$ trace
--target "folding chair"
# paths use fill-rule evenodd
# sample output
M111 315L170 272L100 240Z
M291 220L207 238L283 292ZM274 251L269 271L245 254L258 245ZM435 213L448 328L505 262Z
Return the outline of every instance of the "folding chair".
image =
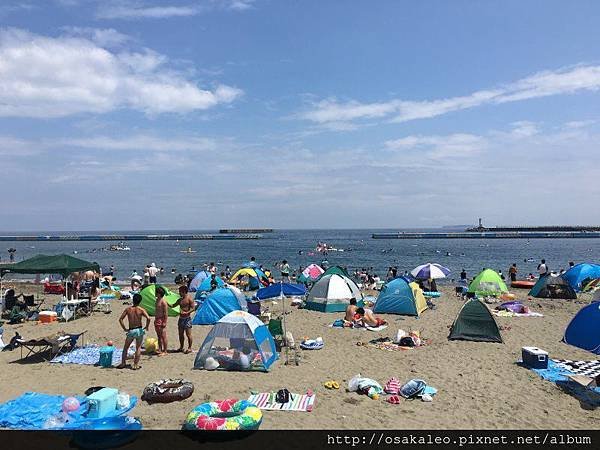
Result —
M295 345L291 347L287 345L285 337L285 331L283 325L283 321L281 317L277 319L270 319L268 324L268 328L270 332L273 336L275 341L276 346L276 350L280 352L282 347L286 346L285 347L286 360L285 365L290 365L290 359L289 350L293 350L294 354L294 363L299 366L300 355L297 346Z
M55 356L73 350L81 337L83 345L85 343L83 337L87 331L84 331L76 334L68 333L60 333L38 339L29 339L31 340L18 339L17 342L21 350L21 355L20 360L26 359L31 355L39 355L45 360L49 361ZM50 357L46 358L45 354L49 352ZM23 352L24 348L27 352L23 357Z

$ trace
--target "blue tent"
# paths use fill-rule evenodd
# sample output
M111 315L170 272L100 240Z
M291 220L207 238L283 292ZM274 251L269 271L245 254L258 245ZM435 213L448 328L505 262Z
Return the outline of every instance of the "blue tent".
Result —
M198 288L198 287L206 278L210 278L211 274L210 272L203 270L197 273L194 277L190 283L188 287L189 292L195 292Z
M232 286L219 288L211 292L201 304L197 310L192 322L195 325L200 325L215 324L220 319L232 311L247 310L247 303L244 294L238 289Z
M374 309L374 313L384 313L419 316L427 307L426 301L420 288L414 283L409 284L404 278L400 277L392 280L384 285L377 299Z
M197 286L195 298L197 300L201 298L202 298L203 294L211 290L211 278L209 277L207 278L206 278ZM217 285L218 287L222 287L226 284L225 283L219 276L216 276Z
M590 281L594 279L600 278L600 265L596 264L581 263L572 267L562 275L562 276L571 286L576 292L580 292L583 288L586 280Z
M306 288L303 284L281 283L275 283L267 287L262 288L257 291L256 296L259 300L263 300L271 298L275 298L280 296L282 291L284 296L302 296L306 295Z
M577 314L576 314L567 327L562 341L568 344L591 352L600 355L600 302L594 302L582 308Z

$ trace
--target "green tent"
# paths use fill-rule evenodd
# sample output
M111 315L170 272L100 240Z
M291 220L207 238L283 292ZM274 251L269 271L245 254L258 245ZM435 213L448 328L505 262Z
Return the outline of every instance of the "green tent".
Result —
M464 304L457 316L451 328L450 334L448 340L462 340L503 343L503 341L498 326L488 308L479 299L471 299Z
M59 274L66 278L69 275L75 272L90 270L100 271L99 265L94 262L90 262L65 254L59 255L37 255L33 257L17 263L7 264L0 264L0 276L6 273L35 274Z
M468 292L483 296L497 296L509 292L506 285L497 272L491 269L485 269L481 272L480 272L470 284L468 288Z
M155 305L156 301L155 292L157 285L151 284L142 289L140 292L142 299L140 306L146 310L150 316L154 316L155 312ZM178 293L172 292L168 290L165 286L161 286L166 291L165 300L169 306L173 305L180 297ZM174 308L170 307L168 309L168 316L178 316L180 312L179 306Z
M347 277L347 278L351 278L347 271L343 268L340 266L335 266L328 268L318 279L322 278L327 275L335 274Z

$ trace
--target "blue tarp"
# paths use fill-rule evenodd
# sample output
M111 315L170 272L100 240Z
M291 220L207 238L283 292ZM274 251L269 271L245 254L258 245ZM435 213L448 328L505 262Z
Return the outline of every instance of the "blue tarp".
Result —
M306 288L303 284L281 283L275 283L267 287L262 288L257 291L256 296L259 300L263 300L271 298L275 298L280 296L282 289L284 296L302 296L306 295Z
M44 429L44 425L48 419L57 414L61 413L63 402L68 396L46 394L33 392L26 392L21 396L0 405L0 427L14 429ZM82 396L76 396L81 405L79 409L69 415L69 420L62 429L114 429L122 429L126 424L124 420L113 420L125 414L131 410L137 402L137 397L130 396L130 407L115 411L113 415L100 419L89 419L84 416L88 408L86 397Z
M560 368L553 360L548 360L548 369L530 369L542 378L555 383L556 384L567 393L575 397L581 402L594 407L600 406L600 388L598 387L589 389L582 386L567 377L567 375L572 375L573 373L566 369Z

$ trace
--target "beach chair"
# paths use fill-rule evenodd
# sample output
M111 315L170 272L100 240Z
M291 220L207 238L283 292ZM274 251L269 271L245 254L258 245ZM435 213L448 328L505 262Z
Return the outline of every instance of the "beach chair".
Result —
M16 341L21 349L21 355L20 360L26 359L32 355L34 356L38 355L48 361L54 357L63 353L70 351L75 348L80 338L83 346L85 331L78 333L59 333L49 336L37 339L33 339L25 340L21 338ZM49 358L45 357L49 352Z
M290 365L290 349L293 354L293 360L295 365L299 365L300 357L299 351L296 345L292 347L288 346L286 342L285 335L285 331L283 325L283 321L281 317L275 319L270 319L268 325L269 332L271 333L275 341L277 351L280 352L283 346L285 349L285 354L286 358L285 365Z

